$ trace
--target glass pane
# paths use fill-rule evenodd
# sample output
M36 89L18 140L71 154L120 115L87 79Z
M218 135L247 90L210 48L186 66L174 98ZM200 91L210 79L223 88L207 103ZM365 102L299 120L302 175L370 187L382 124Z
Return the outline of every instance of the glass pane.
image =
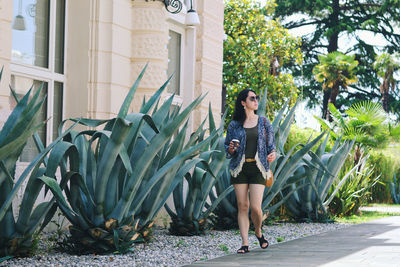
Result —
M64 73L64 45L65 23L65 0L58 0L56 6L56 30L55 35L56 33L55 42L55 72L62 74Z
M14 0L13 11L12 34L12 61L41 67L48 68L49 46L49 22L50 0Z
M180 92L180 71L181 65L180 67L181 57L181 34L170 30L169 32L168 53L168 69L167 73L169 78L172 74L174 75L169 84L167 90L170 93L174 93L179 96Z
M20 98L33 86L33 92L31 93L31 97L41 86L43 83L43 87L40 93L40 99L44 98L47 94L48 90L48 84L45 82L35 80L19 76L11 75L11 85L12 87ZM31 162L38 154L38 150L35 143L32 137L27 140L28 141L20 157L20 161L25 162ZM37 124L47 119L47 102L45 101L40 109L40 113L37 120ZM44 126L38 130L39 137L42 141L43 145L46 146L46 126ZM13 96L10 96L11 108L15 108L16 102Z
M60 124L62 121L63 99L63 83L58 82L54 82L54 92L53 113L53 139L51 140L55 140L58 136L58 128Z

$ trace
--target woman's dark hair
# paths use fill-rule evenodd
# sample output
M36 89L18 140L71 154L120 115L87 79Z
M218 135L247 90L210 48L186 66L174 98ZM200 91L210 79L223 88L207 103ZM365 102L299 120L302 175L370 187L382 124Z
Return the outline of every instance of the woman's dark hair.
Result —
M250 91L256 94L257 93L253 90L249 89L245 89L241 91L240 91L237 97L235 104L235 108L233 116L233 120L235 120L242 123L245 121L246 117L246 116L243 105L242 106L241 101L246 101L246 99L248 96L248 94Z

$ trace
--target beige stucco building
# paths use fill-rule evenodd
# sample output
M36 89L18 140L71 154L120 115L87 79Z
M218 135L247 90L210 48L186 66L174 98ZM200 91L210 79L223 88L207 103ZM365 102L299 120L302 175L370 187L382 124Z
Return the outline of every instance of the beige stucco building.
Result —
M0 0L0 64L4 69L0 85L0 130L15 104L9 89L9 84L21 95L26 93L32 85L35 91L42 83L44 87L43 94L47 94L46 102L41 113L41 120L48 120L47 125L38 132L44 143L48 144L55 139L59 123L66 118L83 117L100 119L112 117L116 115L129 89L147 62L148 67L131 106L132 111L138 111L144 96L148 99L167 79L170 75L175 74L163 98L175 93L174 104L185 106L200 95L208 93L201 105L192 115L190 126L194 129L207 116L209 103L211 103L215 118L218 122L221 108L223 29L223 0L169 0L170 4L182 3L182 10L176 14L168 12L163 0ZM35 146L31 140L25 148L17 168L18 175L37 153ZM187 12L191 3L197 12L200 22L197 26L188 25ZM21 199L22 189L17 199Z
M200 108L195 111L192 118L194 128L207 115L209 101L217 118L220 113L221 106L223 22L223 0L193 0L192 4L200 19L200 24L196 26L186 25L186 16L191 0L169 1L183 3L182 10L177 14L168 13L163 1L159 0L0 0L0 66L4 66L3 77L0 84L0 127L15 104L10 96L9 83L13 86L19 94L24 94L33 83L35 88L43 82L48 96L43 118L50 118L46 128L39 134L48 143L55 137L55 130L62 119L73 117L110 118L116 114L129 89L145 64L150 63L131 107L135 111L141 104L143 96L149 96L165 82L170 74L174 73L174 77L164 97L176 92L174 102L185 106L199 95L208 93Z

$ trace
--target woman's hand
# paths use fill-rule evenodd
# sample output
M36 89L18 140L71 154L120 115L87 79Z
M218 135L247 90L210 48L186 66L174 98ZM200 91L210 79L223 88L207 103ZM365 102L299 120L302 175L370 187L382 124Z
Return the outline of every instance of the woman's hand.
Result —
M236 151L236 148L240 146L238 144L235 148L235 144L232 140L229 144L229 148L228 150L229 154L233 155Z
M273 162L276 158L276 152L275 151L273 152L269 154L268 153L267 160L269 162Z

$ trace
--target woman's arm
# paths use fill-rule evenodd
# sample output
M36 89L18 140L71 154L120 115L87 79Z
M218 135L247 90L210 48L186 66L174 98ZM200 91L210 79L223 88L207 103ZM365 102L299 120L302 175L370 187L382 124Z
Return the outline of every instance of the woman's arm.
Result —
M266 135L267 141L267 145L266 143L267 149L267 161L269 162L273 162L276 158L276 151L275 142L274 131L272 125L268 119L267 117L266 119L267 123L266 128L267 137Z
M274 131L272 125L269 120L270 119L266 118L266 127L267 137L266 135L267 141L267 153L269 154L273 152L276 152L275 140Z
M232 157L232 156L235 152L235 150L233 150L233 145L231 141L232 141L233 137L232 136L233 128L232 121L228 126L225 140L224 144L225 148L226 156L228 159Z

